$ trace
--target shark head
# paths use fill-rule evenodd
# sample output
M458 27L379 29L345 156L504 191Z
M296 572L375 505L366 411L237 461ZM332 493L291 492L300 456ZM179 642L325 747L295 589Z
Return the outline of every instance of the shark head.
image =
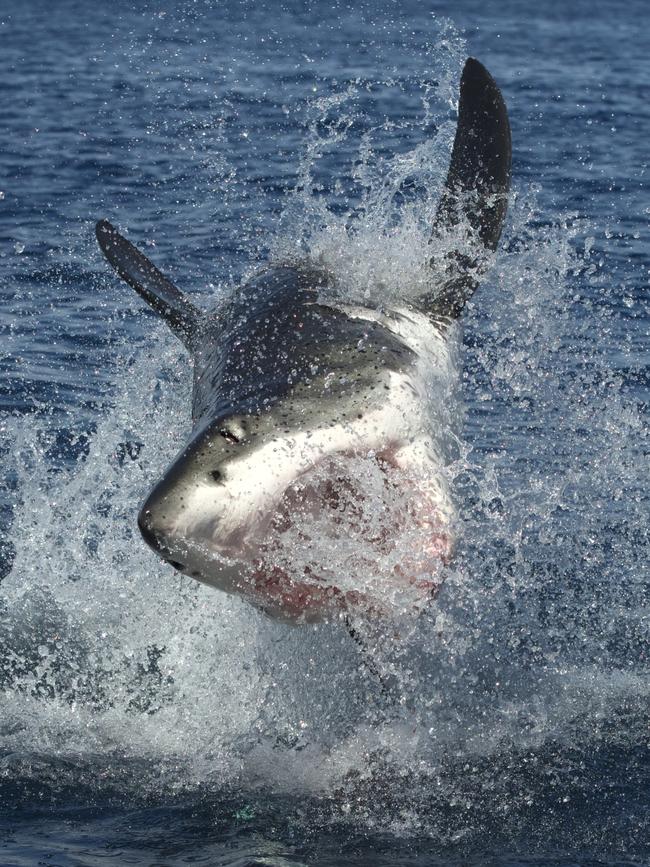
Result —
M341 356L334 375L318 340L308 348L322 362L307 379L292 379L290 388L273 389L267 380L263 406L242 406L199 423L190 441L147 497L139 514L139 528L149 545L178 570L224 591L239 594L274 616L294 621L316 621L352 606L378 611L430 598L440 582L434 575L451 554L453 509L445 481L442 445L432 426L420 378L421 357L406 348L388 364L385 356L398 337L373 321L362 352L357 351L357 320L341 319L340 311L333 312L334 323L321 309L323 341L330 325L337 330L336 352ZM260 357L258 341L248 348ZM354 346L344 336L351 327Z

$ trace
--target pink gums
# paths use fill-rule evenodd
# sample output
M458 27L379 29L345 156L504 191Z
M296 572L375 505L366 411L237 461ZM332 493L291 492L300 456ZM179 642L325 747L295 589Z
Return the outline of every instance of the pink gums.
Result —
M364 489L363 479L353 479L346 475L340 459L324 461L314 470L304 475L287 489L271 522L270 531L253 563L245 586L238 589L271 615L292 621L313 622L331 618L342 612L357 612L364 615L387 617L402 605L392 600L408 599L407 608L417 611L437 594L442 582L441 567L449 562L453 548L453 538L449 527L442 519L439 507L420 480L398 466L385 453L375 460L383 475L383 488L378 499ZM357 562L345 566L345 573L332 574L332 565L325 557L319 562L310 561L306 566L287 561L286 545L282 552L284 535L292 529L296 556L300 553L296 545L309 549L311 538L301 532L301 525L316 516L327 521L327 541L331 536L333 546L338 539L355 542L363 552ZM355 576L376 576L383 592L375 592L362 580L355 582ZM375 515L384 507L387 517L378 523ZM391 565L378 568L387 558Z

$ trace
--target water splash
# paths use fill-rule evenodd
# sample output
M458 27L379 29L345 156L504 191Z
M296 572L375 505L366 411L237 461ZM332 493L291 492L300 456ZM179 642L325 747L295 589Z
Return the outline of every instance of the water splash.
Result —
M601 751L634 750L647 726L647 497L641 459L645 430L642 412L593 346L608 320L587 305L579 287L594 280L584 226L569 214L544 223L532 188L516 195L502 251L467 318L466 378L467 426L451 474L463 523L462 544L442 592L426 614L383 635L367 627L363 639L392 692L386 699L347 632L337 624L293 631L269 622L244 604L172 575L139 541L134 518L140 499L183 442L189 382L185 360L161 328L150 337L158 348L155 365L125 355L113 406L92 431L72 415L66 422L65 460L57 459L55 444L62 420L3 418L6 453L16 456L11 481L13 568L3 582L0 615L0 730L4 755L3 778L46 779L53 789L82 775L93 786L103 786L101 769L121 790L162 792L214 784L316 795L322 820L450 837L478 822L525 824L528 805L544 803L549 818L563 798L585 797L594 778L588 756ZM419 131L439 125L437 137L413 145L401 137L404 129L364 120L365 81L311 104L299 181L272 248L279 259L307 252L337 274L351 301L392 303L418 290L428 278L426 244L455 126L447 119L448 83L457 79L461 44L455 41L437 93L446 109L435 109L429 83L421 88ZM326 157L335 148L354 157L338 186L320 188L319 172L329 176ZM382 154L376 143L395 133L397 156ZM394 82L387 81L378 100L387 99Z

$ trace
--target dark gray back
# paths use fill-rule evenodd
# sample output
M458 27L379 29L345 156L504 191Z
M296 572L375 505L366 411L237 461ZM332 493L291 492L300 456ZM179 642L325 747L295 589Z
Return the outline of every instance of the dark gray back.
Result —
M304 266L271 268L255 276L208 316L195 352L195 378L192 419L197 427L207 420L237 414L261 413L272 408L285 397L310 387L314 401L327 400L334 394L359 395L372 388L386 369L401 370L414 355L395 335L378 323L349 317L344 311L319 301L319 291L330 286L327 273Z

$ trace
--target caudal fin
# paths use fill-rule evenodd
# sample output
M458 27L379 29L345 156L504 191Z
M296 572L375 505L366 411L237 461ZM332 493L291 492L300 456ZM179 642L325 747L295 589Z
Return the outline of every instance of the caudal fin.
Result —
M96 234L99 245L108 261L120 276L158 313L166 320L172 330L189 348L198 325L204 314L189 301L182 292L169 281L153 264L148 258L125 238L107 220L101 220L96 225Z
M438 317L455 318L460 314L466 302L478 286L479 278L488 266L491 253L496 249L507 210L511 168L511 133L506 107L500 91L490 74L479 61L469 57L465 64L461 78L458 122L449 171L434 221L432 240L445 254L432 257L432 266L442 273L442 289L426 303L427 311Z

